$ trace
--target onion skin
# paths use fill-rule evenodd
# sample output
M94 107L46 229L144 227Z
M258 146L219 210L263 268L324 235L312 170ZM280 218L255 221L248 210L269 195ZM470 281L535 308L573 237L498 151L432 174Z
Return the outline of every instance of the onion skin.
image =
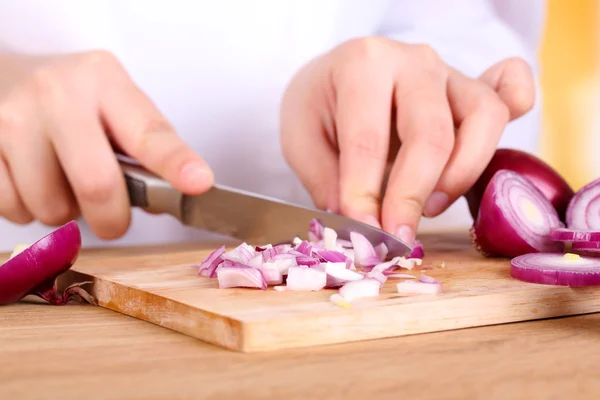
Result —
M515 226L521 222L515 217L514 225L508 220L499 203L502 195L500 191L506 180L510 180L510 184L530 188L532 193L537 199L540 206L546 206L542 213L549 218L551 230L562 226L552 206L538 189L528 180L515 172L507 170L499 170L491 180L482 198L481 205L482 212L480 212L470 232L474 247L481 254L488 257L515 257L523 254L539 252L561 252L562 244L549 239L550 231L547 238L539 236L535 247L520 236Z
M531 181L542 193L550 202L557 212L561 221L565 223L566 217L566 212L570 201L575 193L571 187L562 176L561 176L550 166L540 159L529 153L515 149L503 148L497 150L486 168L478 180L473 186L465 195L469 208L471 214L474 220L477 218L480 208L480 204L486 188L494 175L499 170L504 169L514 171L520 174Z
M32 294L40 297L54 305L66 304L69 300L78 297L88 302L93 302L92 298L79 287L82 283L76 284L66 289L64 293L58 294L56 286L56 277L70 269L78 257L81 247L81 234L76 221L71 221L45 236L0 266L0 306L19 301L26 296Z

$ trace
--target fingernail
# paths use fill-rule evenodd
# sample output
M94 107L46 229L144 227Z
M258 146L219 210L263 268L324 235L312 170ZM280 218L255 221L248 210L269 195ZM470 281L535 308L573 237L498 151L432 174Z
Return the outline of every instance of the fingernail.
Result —
M381 229L381 226L377 218L373 216L368 216L363 219L363 222L367 224L375 227L379 229Z
M431 194L426 203L424 209L424 215L427 217L431 217L439 215L443 211L445 210L448 204L449 200L449 196L445 193L438 191Z
M413 232L412 228L407 225L402 225L397 228L396 232L396 236L405 242L410 245L413 243L415 236L414 232Z
M201 164L196 162L190 162L182 167L181 173L186 183L192 187L197 190L202 190L211 185L212 177L212 173L208 170Z

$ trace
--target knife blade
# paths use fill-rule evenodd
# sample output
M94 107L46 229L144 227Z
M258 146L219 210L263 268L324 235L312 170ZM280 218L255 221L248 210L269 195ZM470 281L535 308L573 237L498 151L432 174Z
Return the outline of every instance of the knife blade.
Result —
M136 161L118 153L117 157L124 174L131 206L145 209L152 212L167 213L178 219L182 224L229 236L254 245L288 243L295 237L305 238L311 219L317 219L325 226L336 230L339 238L349 240L352 231L362 234L374 245L382 242L386 244L389 257L405 256L413 250L409 245L393 235L369 225L340 215L286 202L281 200L217 184L208 191L200 195L192 196L185 195L175 189L167 182L144 168Z

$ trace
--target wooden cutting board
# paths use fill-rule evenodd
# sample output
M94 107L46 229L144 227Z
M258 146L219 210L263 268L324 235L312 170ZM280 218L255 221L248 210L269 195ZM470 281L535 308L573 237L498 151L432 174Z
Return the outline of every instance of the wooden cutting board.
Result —
M399 279L389 279L378 298L357 300L348 310L328 302L333 290L317 292L278 292L270 288L266 291L251 289L218 289L216 280L200 277L190 265L202 261L218 244L179 246L178 250L149 248L123 249L120 255L106 255L101 251L84 252L69 275L68 280L79 279L94 280L90 290L102 306L235 351L253 352L356 341L578 314L600 311L600 288L568 288L524 283L510 278L508 259L484 259L472 249L468 236L464 232L421 236L426 252L423 267L445 261L446 269L427 269L426 273L442 281L443 293L436 295L404 296L397 294L395 286Z

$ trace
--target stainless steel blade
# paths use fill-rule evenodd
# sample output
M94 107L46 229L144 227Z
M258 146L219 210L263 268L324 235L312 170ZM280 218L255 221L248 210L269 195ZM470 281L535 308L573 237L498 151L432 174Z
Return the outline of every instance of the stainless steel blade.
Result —
M296 236L306 239L310 221L317 218L325 226L336 230L339 238L349 240L351 231L361 233L373 244L384 242L388 248L390 256L405 256L412 251L411 247L391 234L366 224L335 214L284 202L280 200L219 185L215 185L210 191L199 196L183 196L181 202L181 222L187 225L230 236L257 245L269 243L276 244L290 241Z

